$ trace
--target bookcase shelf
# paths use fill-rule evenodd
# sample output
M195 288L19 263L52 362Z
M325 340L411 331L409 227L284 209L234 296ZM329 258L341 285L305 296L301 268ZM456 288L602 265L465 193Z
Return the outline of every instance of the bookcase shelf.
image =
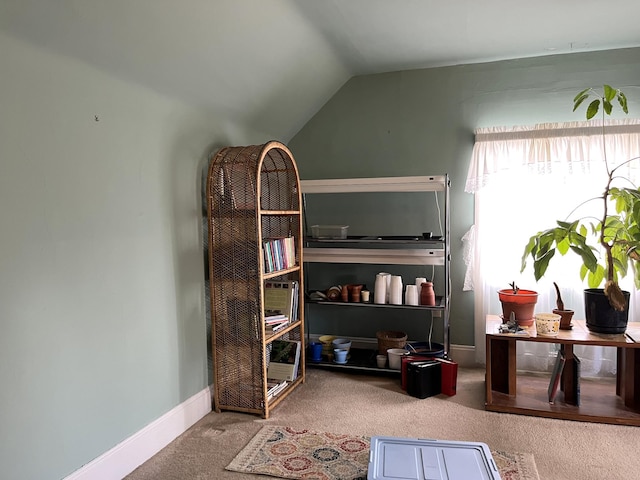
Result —
M302 218L300 184L297 167L291 151L282 143L274 141L260 145L224 147L211 156L207 178L206 197L208 222L209 285L211 297L211 330L214 384L214 406L216 411L229 410L258 414L264 418L299 385L305 381L304 314L304 301L303 288L297 288L296 316L286 328L272 334L265 324L265 281L295 282L303 286ZM296 377L274 396L268 394L268 379L267 375L271 345L276 340L300 341L300 359ZM264 264L272 259L265 257L265 242L288 237L293 238L295 265L290 267L293 259L288 257L284 263L288 267L267 273ZM279 249L274 255L283 255ZM282 266L281 257L277 264Z

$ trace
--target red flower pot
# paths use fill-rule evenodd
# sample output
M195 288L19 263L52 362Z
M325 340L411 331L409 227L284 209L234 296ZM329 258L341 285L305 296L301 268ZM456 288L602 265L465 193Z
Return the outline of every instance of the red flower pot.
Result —
M498 292L500 301L502 302L503 317L504 322L508 321L512 311L515 315L515 319L520 326L529 326L533 324L534 320L534 310L538 295L536 291L519 289L515 294L512 289L503 289Z

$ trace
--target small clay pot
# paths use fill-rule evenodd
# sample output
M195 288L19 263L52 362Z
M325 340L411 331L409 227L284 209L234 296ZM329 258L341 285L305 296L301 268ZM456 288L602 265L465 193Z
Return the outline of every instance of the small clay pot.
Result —
M422 282L421 289L419 299L419 304L427 306L435 306L435 294L432 282Z
M361 285L351 285L349 286L349 290L351 302L353 302L357 303L361 302L361 291L363 287L363 285L359 284Z
M553 309L553 313L561 316L560 325L560 330L568 330L572 329L571 321L574 314L574 310L563 310Z
M342 302L349 302L349 285L343 285L341 291L341 298Z

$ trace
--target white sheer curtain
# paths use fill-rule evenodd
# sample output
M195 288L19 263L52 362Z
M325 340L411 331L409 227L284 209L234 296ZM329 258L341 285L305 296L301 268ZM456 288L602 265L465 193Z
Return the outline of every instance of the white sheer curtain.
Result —
M579 278L580 258L572 253L553 259L545 276L536 284L531 265L521 274L520 270L522 254L530 236L541 230L555 226L555 220L576 219L588 216L595 211L600 217L601 201L588 202L572 213L583 201L601 195L607 180L603 154L604 146L610 167L640 155L640 120L606 121L604 141L602 122L579 122L537 125L532 127L478 129L465 189L475 195L475 224L464 237L467 272L464 289L475 290L475 329L476 361L485 362L485 318L487 314L501 314L497 291L515 280L519 287L539 291L536 311L551 311L555 306L554 281L559 285L566 308L575 310L575 318L584 319L583 290L586 286ZM534 342L518 342L518 369L547 371L551 369L556 353L554 345ZM615 349L608 347L584 347L574 350L581 359L583 375L608 375L616 372ZM619 175L632 179L633 185L621 178L617 186L633 186L640 177L640 159L620 168ZM620 284L632 293L629 321L635 320L639 297L633 285L630 274Z

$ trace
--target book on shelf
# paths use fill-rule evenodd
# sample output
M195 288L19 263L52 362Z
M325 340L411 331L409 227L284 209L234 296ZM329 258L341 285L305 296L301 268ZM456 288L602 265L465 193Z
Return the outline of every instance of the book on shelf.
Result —
M286 281L275 281L269 280L265 281L264 296L264 306L265 318L280 315L286 316L291 323L297 321L298 315L297 311L298 307L299 282L294 280Z
M566 361L564 353L561 348L557 354L549 385L548 390L548 399L549 403L554 403L559 387L563 369Z
M270 344L269 363L267 370L267 378L271 379L292 381L297 378L300 356L301 342L293 340L275 340Z
M272 335L282 330L286 329L289 325L289 324L288 320L284 321L285 322L274 324L269 324L265 326L265 331L267 335Z
M263 246L264 268L267 273L294 267L296 263L295 245L295 241L294 237L271 237L263 240Z
M267 398L270 399L274 397L279 393L286 388L288 384L288 380L279 380L267 378Z
M265 316L264 320L266 324L276 324L284 322L288 322L289 318L287 315L283 314L279 314L275 313L277 314L273 314L267 315Z
M572 371L573 375L572 379L574 398L570 403L575 404L573 405L580 406L580 371L581 363L579 358L574 354L571 360L573 367Z

